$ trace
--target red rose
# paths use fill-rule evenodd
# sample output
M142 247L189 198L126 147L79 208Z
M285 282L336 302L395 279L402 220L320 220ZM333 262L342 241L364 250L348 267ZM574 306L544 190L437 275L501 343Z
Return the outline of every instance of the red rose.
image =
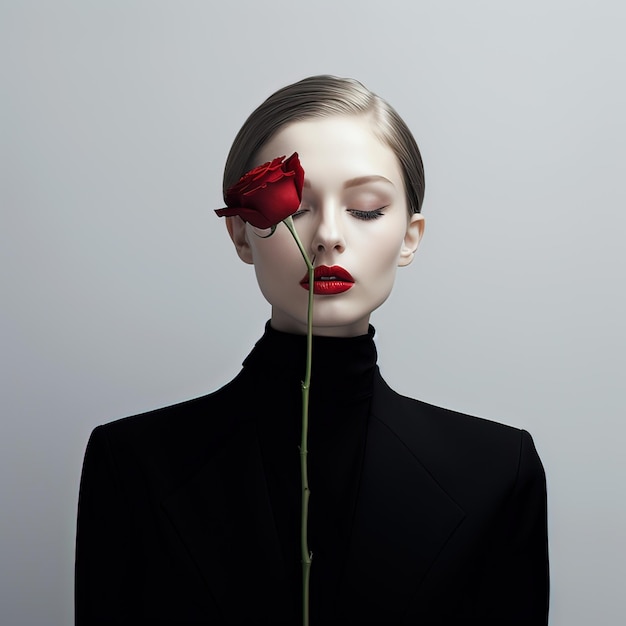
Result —
M297 211L301 202L304 173L299 161L298 154L294 153L285 161L283 156L259 166L244 174L238 182L227 190L225 198L227 208L216 210L217 216L240 216L243 220L260 229L265 229L274 226Z

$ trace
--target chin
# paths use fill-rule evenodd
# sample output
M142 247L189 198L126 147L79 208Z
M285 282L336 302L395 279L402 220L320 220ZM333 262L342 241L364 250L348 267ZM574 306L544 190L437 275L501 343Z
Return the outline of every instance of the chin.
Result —
M313 334L320 336L354 336L366 334L368 330L369 318L369 313L365 316L353 316L330 314L326 312L316 311L314 306L313 325ZM295 315L291 316L282 312L279 313L273 312L272 317L272 325L275 329L298 334L306 334L307 324L306 316Z
M335 296L315 296L313 311L313 334L323 336L354 336L367 334L371 312L383 304L387 298L388 293L384 294L379 293L377 298L373 298L371 293L369 298L350 298L348 294ZM284 306L280 306L280 301L277 297L272 304L272 326L277 330L299 334L306 334L307 326L306 312L308 299L297 294L296 299L287 301L283 298ZM271 302L270 298L266 296L267 300Z

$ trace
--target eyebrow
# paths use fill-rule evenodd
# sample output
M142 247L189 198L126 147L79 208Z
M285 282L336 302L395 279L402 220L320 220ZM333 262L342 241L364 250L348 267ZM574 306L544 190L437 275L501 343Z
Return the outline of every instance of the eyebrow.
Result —
M382 182L395 186L389 179L383 176L379 175L370 175L353 178L349 180L344 183L343 188L345 189L366 184L374 182ZM303 186L307 188L311 188L311 184L309 180L305 179Z

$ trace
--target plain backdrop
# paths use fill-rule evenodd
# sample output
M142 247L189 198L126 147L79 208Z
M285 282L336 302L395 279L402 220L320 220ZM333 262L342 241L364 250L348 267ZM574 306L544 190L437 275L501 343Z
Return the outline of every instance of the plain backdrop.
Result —
M425 238L413 265L400 271L392 298L373 316L382 373L396 391L436 404L524 428L532 433L548 476L552 595L551 626L619 625L626 622L623 594L626 581L624 428L626 167L625 4L617 0L297 1L252 2L0 0L0 229L2 408L0 431L0 623L7 626L71 625L76 502L83 454L90 431L98 424L210 392L231 379L262 330L270 309L258 291L252 268L240 262L214 209L221 207L221 170L232 139L248 114L275 89L310 74L325 73L356 77L393 104L414 131L426 165Z

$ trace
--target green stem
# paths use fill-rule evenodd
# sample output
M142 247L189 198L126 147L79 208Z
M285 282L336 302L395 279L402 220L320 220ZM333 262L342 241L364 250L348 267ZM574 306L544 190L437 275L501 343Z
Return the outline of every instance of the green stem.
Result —
M312 324L314 285L314 270L313 265L309 258L295 229L292 217L290 216L283 221L293 236L307 266L309 282L307 318L306 366L304 380L302 384L302 428L300 450L301 482L302 491L301 510L301 543L302 573L302 589L303 593L302 604L302 620L303 626L309 626L309 584L312 555L308 547L308 507L310 492L308 481L308 470L307 455L309 394L310 388L312 357Z

